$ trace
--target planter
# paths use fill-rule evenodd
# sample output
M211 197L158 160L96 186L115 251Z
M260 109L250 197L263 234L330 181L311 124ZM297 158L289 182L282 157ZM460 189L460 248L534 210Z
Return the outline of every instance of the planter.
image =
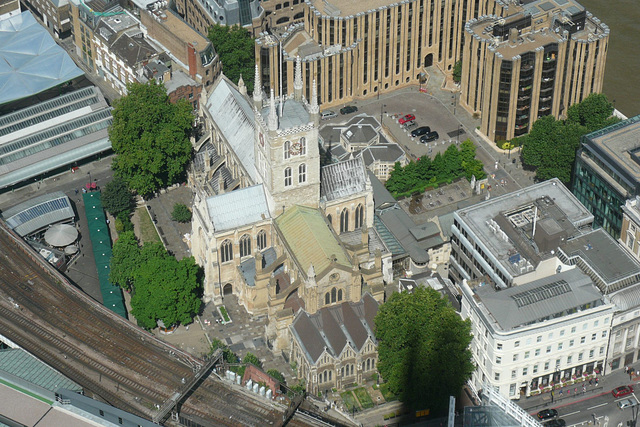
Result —
M530 395L533 396L540 394L540 391L538 390L534 390L532 391L531 391Z

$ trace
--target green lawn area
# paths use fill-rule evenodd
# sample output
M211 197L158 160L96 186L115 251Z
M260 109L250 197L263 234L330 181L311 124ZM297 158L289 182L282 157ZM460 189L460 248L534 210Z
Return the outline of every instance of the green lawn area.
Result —
M385 383L380 385L380 390L384 397L385 401L389 402L397 400L397 396L394 395L389 389L388 384Z
M374 406L373 402L371 398L367 392L366 389L361 387L362 388L357 388L354 392L363 409L368 409L373 407Z
M230 318L226 309L224 306L220 306L219 308L222 316L225 322L229 322L230 320Z
M160 238L157 232L146 208L143 207L136 210L140 221L140 234L139 238L143 244L149 242L161 242Z
M355 397L351 391L347 391L340 394L345 405L347 409L347 411L351 411L354 407L358 409Z

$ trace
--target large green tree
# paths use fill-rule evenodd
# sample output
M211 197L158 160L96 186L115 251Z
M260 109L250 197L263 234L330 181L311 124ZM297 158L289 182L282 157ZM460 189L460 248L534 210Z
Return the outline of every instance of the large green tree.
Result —
M250 33L245 29L237 25L231 26L214 24L209 30L208 38L212 43L218 54L222 65L223 72L233 83L238 83L241 74L242 75L248 92L252 94L253 90L255 67L255 42Z
M474 371L469 345L472 338L469 320L462 320L445 298L431 288L417 288L414 293L394 293L385 304L381 306L375 320L375 334L378 341L378 352L379 356L378 369L384 380L388 383L389 389L413 410L430 409L432 413L439 414L446 412L450 395L458 396L462 387Z
M140 249L138 241L133 231L125 231L119 235L118 240L114 243L112 253L110 275L110 279L111 283L126 290L130 290L138 264L140 256Z
M104 208L113 215L116 216L121 212L127 211L131 209L133 205L133 196L126 183L120 177L114 177L102 190L101 198Z
M113 161L112 168L117 176L126 182L127 186L141 195L148 195L163 187L176 183L185 176L185 169L191 158L192 148L189 138L192 130L193 115L191 107L184 99L174 104L170 102L163 84L152 81L146 84L132 83L127 85L128 94L114 102L113 122L109 130L109 137L114 151L117 155Z

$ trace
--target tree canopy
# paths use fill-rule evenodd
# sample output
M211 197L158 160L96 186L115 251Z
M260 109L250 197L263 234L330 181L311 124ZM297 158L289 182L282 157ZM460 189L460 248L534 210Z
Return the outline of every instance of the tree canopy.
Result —
M478 179L483 179L486 175L483 169L483 164L475 158L476 148L471 140L465 140L461 145L459 151L456 145L450 145L443 154L437 153L433 160L427 156L423 156L416 162L411 161L406 166L402 167L399 162L396 163L386 183L386 188L396 197L409 194L415 191L424 191L425 187L434 186L444 182L449 182L456 178L465 177L470 180L474 176Z
M127 85L128 94L114 101L113 122L109 130L109 137L114 151L117 155L113 161L112 168L117 176L127 183L128 188L143 196L150 194L161 188L175 183L184 178L186 166L191 159L192 147L189 139L192 129L193 116L190 104L183 100L174 104L170 102L163 84L152 81L146 84L132 83Z
M189 222L192 217L192 213L186 205L177 202L174 206L171 216L172 220L183 223Z
M575 159L576 152L580 146L581 137L589 133L603 128L620 120L612 116L613 107L604 94L591 94L581 102L568 107L566 120L557 120L552 116L545 116L540 118L533 124L530 133L514 140L515 145L520 145L523 164L527 167L536 169L536 180L545 180L556 177L566 184L570 183L572 170Z
M116 285L132 290L132 313L141 327L148 329L155 328L159 319L168 327L175 324L189 324L200 308L201 280L200 267L197 266L193 257L185 258L179 261L169 254L160 243L149 243L140 248L133 232L123 232L114 245L111 266L110 280Z
M101 198L104 208L110 213L117 217L119 213L127 211L131 209L133 205L133 196L126 183L120 177L114 177L102 190Z
M430 409L432 414L440 414L447 411L450 395L458 396L464 383L469 379L475 368L472 362L472 356L469 346L472 338L469 319L463 320L438 292L430 288L417 288L414 293L403 292L393 294L386 303L381 306L375 319L375 334L378 341L378 370L387 384L391 392L398 396L412 410Z
M231 26L214 24L209 30L208 37L219 56L222 66L223 73L234 83L238 83L241 74L242 75L249 94L253 93L255 66L255 42L250 33L245 29L237 25Z

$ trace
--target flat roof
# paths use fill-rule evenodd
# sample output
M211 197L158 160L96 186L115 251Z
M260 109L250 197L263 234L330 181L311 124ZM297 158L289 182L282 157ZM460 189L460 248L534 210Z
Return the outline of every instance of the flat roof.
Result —
M42 195L31 199L4 211L1 215L9 227L22 237L44 228L51 224L72 220L75 216L74 212L69 199L61 190L56 192Z
M321 14L329 16L340 16L344 17L354 15L360 12L364 12L375 9L391 6L399 2L392 0L304 0L312 6L312 13L314 8Z

